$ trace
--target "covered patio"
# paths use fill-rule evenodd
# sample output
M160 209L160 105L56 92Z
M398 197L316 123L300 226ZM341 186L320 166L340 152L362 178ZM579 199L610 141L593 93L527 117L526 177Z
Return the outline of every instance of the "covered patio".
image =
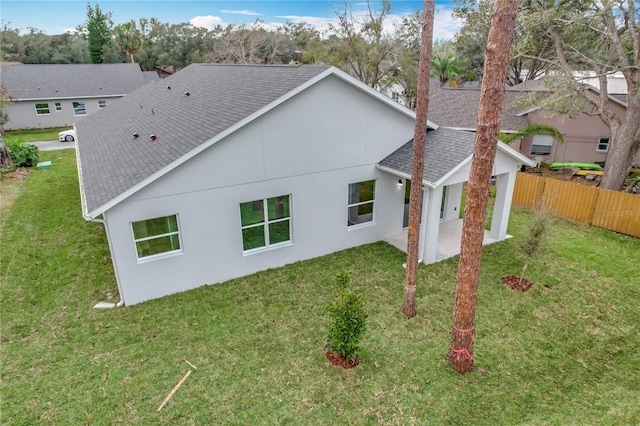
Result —
M425 145L424 166L422 178L422 201L420 233L418 248L420 262L428 264L440 261L459 254L463 222L460 217L464 207L462 202L464 190L463 185L469 180L475 136L473 133L444 128L429 129ZM483 245L490 244L508 238L507 229L516 174L522 164L533 166L534 162L505 144L499 141L492 169L492 175L495 181L494 203L490 220L490 229L484 232ZM399 184L413 184L407 181L412 175L413 152L413 143L409 142L377 164L377 168L400 179ZM385 241L406 252L407 244L407 231L388 236ZM405 192L405 217L409 202ZM405 219L404 228L409 223Z
M463 222L462 218L440 223L439 228L436 252L435 263L458 255L459 256ZM406 253L408 234L406 230L401 233L386 238L385 241ZM483 241L483 246L501 241L490 236L490 232L485 229ZM512 238L509 234L504 238Z

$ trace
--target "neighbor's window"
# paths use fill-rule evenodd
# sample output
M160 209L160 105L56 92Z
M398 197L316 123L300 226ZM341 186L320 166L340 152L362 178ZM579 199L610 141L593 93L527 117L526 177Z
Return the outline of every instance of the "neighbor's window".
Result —
M105 108L107 105L106 101L104 100L100 100L99 99L98 104L99 109Z
M49 105L48 103L37 103L39 104L35 104L36 114L39 115L43 115L50 114L50 110Z
M600 138L597 148L597 151L600 152L608 152L609 147L610 143L610 138Z
M351 226L374 221L373 220L374 205L375 195L375 180L371 180L369 181L349 184L348 203L348 218L347 225Z
M534 135L531 150L531 155L550 155L553 143L553 137L549 135Z
M399 102L400 100L400 94L397 92L392 92L392 98L394 101Z
M60 102L55 102L55 111L60 112L58 111L62 111L62 106Z
M281 243L290 242L291 238L290 199L290 195L283 195L281 196L242 203L240 205L241 224L243 247L244 251L254 250L260 248L267 248Z
M180 251L180 242L177 215L170 215L172 216L161 217L132 223L133 234L136 246L138 259L156 255Z
M73 108L75 117L76 116L82 115L86 115L87 114L84 102L73 102Z

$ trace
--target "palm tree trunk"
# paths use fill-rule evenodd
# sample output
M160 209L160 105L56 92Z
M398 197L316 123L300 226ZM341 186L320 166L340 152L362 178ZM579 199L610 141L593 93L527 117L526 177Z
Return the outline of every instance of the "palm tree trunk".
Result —
M484 76L482 86L473 157L468 185L468 192L464 215L460 257L458 269L456 291L450 347L448 362L455 371L461 374L471 371L473 364L473 347L476 299L480 272L480 264L490 180L497 146L501 113L507 75L510 48L513 42L518 0L496 0L493 8L491 25L485 53Z
M410 197L407 251L406 276L403 309L405 316L410 319L416 315L415 301L417 272L419 249L419 235L420 219L422 208L422 186L424 167L424 151L427 128L427 116L429 97L429 80L432 50L434 8L434 0L424 0L424 5L421 41L422 45L420 54L418 88L416 116L413 145L413 158L412 181Z

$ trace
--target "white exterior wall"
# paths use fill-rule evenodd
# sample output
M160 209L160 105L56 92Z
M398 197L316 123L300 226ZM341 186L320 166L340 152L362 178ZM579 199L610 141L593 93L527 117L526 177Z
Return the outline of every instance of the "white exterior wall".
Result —
M85 117L99 110L98 101L106 101L107 107L119 99L121 97L103 97L105 98L71 99L66 99L17 101L7 107L7 111L9 118L9 122L4 126L6 130L11 130L29 128L33 128L70 127L81 120ZM84 102L87 113L86 115L75 116L73 109L73 102ZM35 104L49 103L50 114L36 114ZM61 103L62 111L56 111L55 107L56 102Z
M462 198L463 188L463 184L461 183L451 185L447 186L446 195L446 201L444 213L444 217L442 219L443 222L459 219L460 215L460 210Z
M266 269L377 241L402 231L404 189L397 186L397 178L374 168L377 162L412 138L414 127L413 120L334 77L329 77L244 127L105 213L114 262L118 274L122 297L127 305L208 284L213 284ZM244 202L291 194L292 244L243 255L239 205ZM130 222L178 214L182 253L167 257L138 262ZM348 184L377 179L373 223L347 228Z

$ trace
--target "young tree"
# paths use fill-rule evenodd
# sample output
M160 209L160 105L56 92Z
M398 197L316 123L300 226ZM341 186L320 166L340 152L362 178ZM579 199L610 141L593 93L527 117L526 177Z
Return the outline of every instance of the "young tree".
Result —
M103 13L98 3L93 8L89 1L87 4L87 15L86 27L89 46L90 58L91 63L103 63L103 50L111 44L111 12Z
M408 319L416 316L415 298L417 286L417 273L419 250L419 233L422 202L422 187L424 168L424 158L425 142L427 131L427 117L429 98L429 80L432 50L434 11L434 0L424 0L423 21L421 31L421 50L420 57L416 117L413 144L413 162L410 197L406 271L406 277L404 293L403 312Z
M495 0L485 55L483 77L474 149L468 186L467 198L464 214L460 259L458 269L454 311L448 362L457 373L463 374L471 370L473 365L472 357L474 332L476 297L480 273L480 264L489 186L497 145L510 49L513 42L518 4L518 0Z
M113 31L115 44L118 48L126 53L131 63L134 63L134 59L133 55L141 50L143 46L143 38L142 34L136 25L135 21L132 21L115 26Z

